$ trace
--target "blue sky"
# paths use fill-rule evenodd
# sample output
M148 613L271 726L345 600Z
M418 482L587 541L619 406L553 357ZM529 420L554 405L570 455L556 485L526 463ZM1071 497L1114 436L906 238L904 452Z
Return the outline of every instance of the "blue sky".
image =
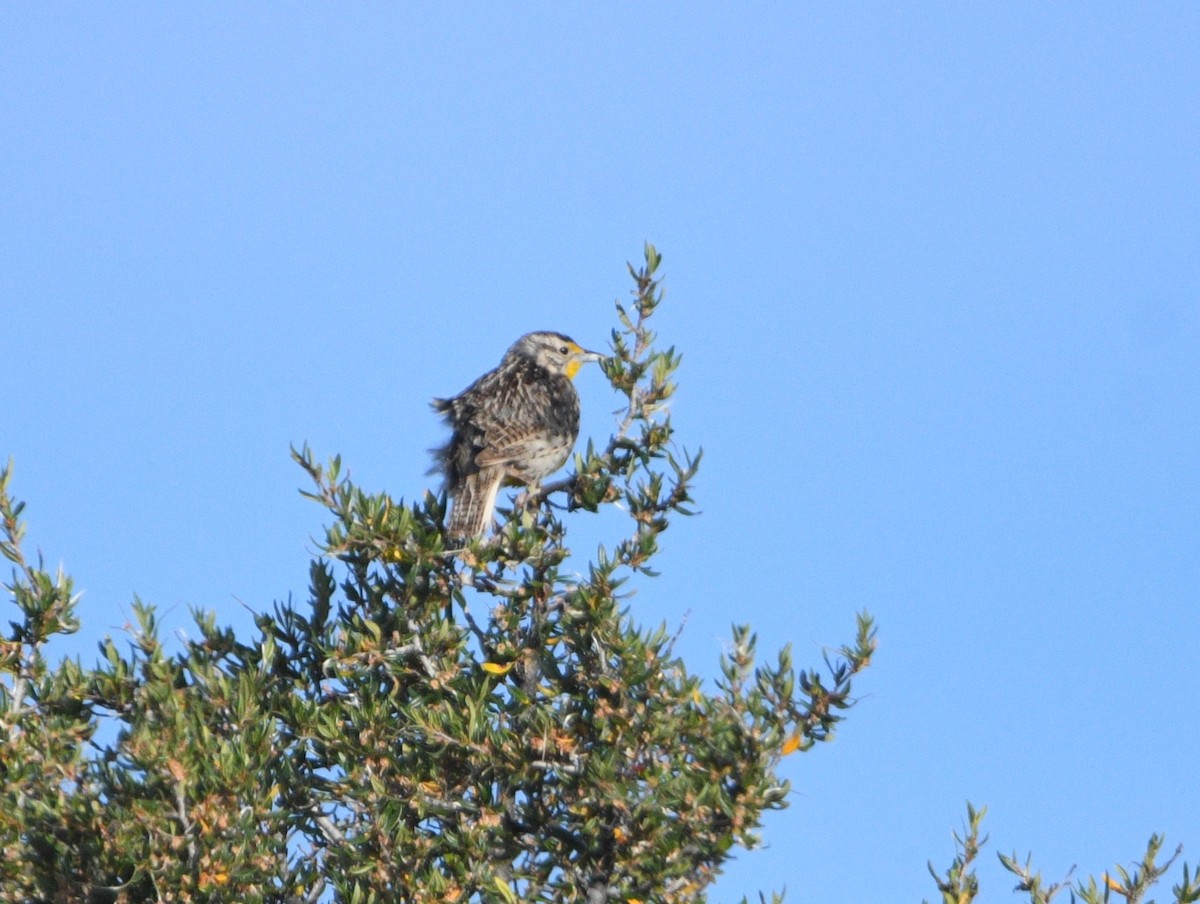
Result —
M660 247L668 291L657 329L685 354L674 418L680 444L706 449L696 494L703 515L670 528L658 580L641 583L632 611L646 624L687 622L679 649L695 671L712 676L732 621L751 621L766 653L791 640L802 664L851 638L854 612L866 607L879 619L879 658L857 687L863 697L833 744L786 762L794 806L767 821L768 850L740 856L712 900L788 885L793 902L918 901L936 896L924 863L948 864L966 800L989 807L983 902L1013 900L994 852L1031 851L1052 879L1133 859L1156 830L1200 861L1200 664L1200 53L1200 5L952 3L783 5L6 5L0 15L0 345L6 385L0 456L16 459L15 494L28 501L29 539L77 578L84 629L59 650L91 658L97 640L128 622L133 594L158 605L169 629L187 629L195 605L238 625L290 592L301 598L321 510L300 498L287 444L308 441L321 457L339 452L364 487L410 497L429 486L427 449L443 436L427 399L460 390L525 330L550 328L602 347L644 239ZM606 440L617 402L595 369L579 376L586 435Z

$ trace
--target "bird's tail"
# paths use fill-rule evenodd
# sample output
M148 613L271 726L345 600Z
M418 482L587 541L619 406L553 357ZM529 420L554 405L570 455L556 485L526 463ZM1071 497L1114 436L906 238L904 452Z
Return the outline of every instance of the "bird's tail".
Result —
M446 532L448 536L466 539L482 536L491 524L496 498L502 479L502 471L498 468L484 468L464 478L454 496L450 517Z

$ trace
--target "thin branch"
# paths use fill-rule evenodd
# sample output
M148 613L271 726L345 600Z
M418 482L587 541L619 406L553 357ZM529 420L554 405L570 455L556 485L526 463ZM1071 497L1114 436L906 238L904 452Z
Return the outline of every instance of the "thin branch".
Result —
M198 861L199 854L194 835L194 824L188 815L184 783L182 779L177 779L175 783L175 794L176 816L185 835L188 839L187 846L190 865L194 867Z
M438 674L438 670L435 664L424 651L423 645L420 639L419 627L414 620L410 618L406 623L409 630L413 636L412 645L417 654L418 660L421 664L429 678L436 678Z
M346 837L337 827L328 816L318 813L313 820L329 843L338 845L342 845L346 843Z

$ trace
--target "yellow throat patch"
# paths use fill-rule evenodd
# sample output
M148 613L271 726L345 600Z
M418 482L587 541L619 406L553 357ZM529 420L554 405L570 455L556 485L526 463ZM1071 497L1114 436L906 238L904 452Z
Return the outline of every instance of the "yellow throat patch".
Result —
M583 362L577 359L573 359L567 363L564 369L566 376L570 379L574 379ZM583 353L583 348L573 342L568 344L572 354L577 355Z

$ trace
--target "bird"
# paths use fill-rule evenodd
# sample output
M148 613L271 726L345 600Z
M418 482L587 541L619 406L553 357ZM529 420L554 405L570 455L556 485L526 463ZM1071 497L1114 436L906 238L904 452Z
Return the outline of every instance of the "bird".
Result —
M572 381L583 363L603 360L603 354L586 350L565 334L549 331L529 332L511 345L497 367L481 376L457 396L433 399L432 408L444 417L453 434L445 445L435 450L435 471L442 471L451 506L446 536L466 540L483 536L491 525L497 493L503 484L524 484L533 488L567 461L579 434L580 400Z

